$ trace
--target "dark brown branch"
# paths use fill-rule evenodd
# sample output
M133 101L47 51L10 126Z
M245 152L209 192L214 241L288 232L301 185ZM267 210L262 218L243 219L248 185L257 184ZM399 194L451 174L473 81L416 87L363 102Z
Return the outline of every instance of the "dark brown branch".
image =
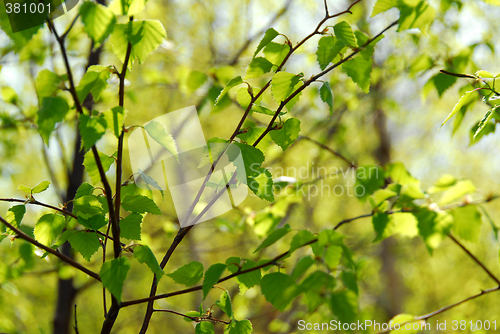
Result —
M2 217L0 215L0 221L7 227L16 233L18 237L51 254L59 258L63 261L85 273L96 280L101 281L101 280L98 274L83 266L69 257L51 248L40 243L23 232L8 222Z
M468 74L464 74L456 73L441 69L440 72L444 74L456 77L464 78L477 79L475 76Z
M467 255L483 269L490 277L491 278L500 286L500 281L483 263L475 256L460 242L450 233L448 236L449 238L463 250L467 253Z
M206 317L205 316L195 317L189 316L185 314L171 310L165 309L154 309L153 312L161 312L170 313L184 317L189 319L195 322L208 321L223 323L227 325L232 321L226 321L214 318L210 316Z

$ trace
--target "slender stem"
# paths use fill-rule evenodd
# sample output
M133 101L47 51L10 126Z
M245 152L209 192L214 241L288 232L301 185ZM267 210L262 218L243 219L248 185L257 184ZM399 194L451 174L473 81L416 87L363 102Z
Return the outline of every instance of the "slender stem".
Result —
M483 263L475 256L459 241L450 233L448 236L449 238L463 250L465 251L467 255L483 269L490 277L491 278L500 286L500 281Z
M85 273L96 280L101 281L101 280L98 274L83 266L69 257L51 248L40 243L23 232L8 222L2 217L0 215L0 221L7 227L16 233L18 237L32 244L37 247L42 249L51 254L54 255L63 261Z
M341 154L339 152L335 151L329 147L322 143L311 138L307 136L299 136L298 140L303 139L307 140L319 146L324 149L343 160L344 161L351 167L353 168L357 168L357 165Z

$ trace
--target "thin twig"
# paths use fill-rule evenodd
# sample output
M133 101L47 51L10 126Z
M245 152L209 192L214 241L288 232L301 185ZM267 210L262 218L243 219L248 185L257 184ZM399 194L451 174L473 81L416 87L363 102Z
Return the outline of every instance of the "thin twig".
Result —
M53 249L40 243L23 232L8 222L2 217L0 215L0 221L7 227L16 233L18 237L32 244L37 247L42 249L51 254L59 258L63 261L85 273L96 280L101 281L101 280L98 274L85 267L72 259L56 250Z
M74 324L73 328L74 328L76 334L79 334L77 320L77 306L75 303L74 308Z
M311 138L310 137L302 135L298 137L298 140L304 139L309 141L317 145L331 153L346 162L349 166L353 168L357 168L357 165L353 162L351 161L340 153L334 150L322 143Z
M457 244L460 248L466 252L468 256L482 268L490 277L491 278L500 286L500 281L483 263L475 256L459 241L450 233L449 232L448 236L453 242Z

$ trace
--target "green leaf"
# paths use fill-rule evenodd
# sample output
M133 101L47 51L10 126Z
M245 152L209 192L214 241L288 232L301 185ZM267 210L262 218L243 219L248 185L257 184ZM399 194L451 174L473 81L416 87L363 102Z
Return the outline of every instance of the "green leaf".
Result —
M123 123L125 115L125 111L123 107L118 106L107 110L102 113L102 115L107 124L107 128L111 129L111 130L118 139L121 134L123 126Z
M85 155L83 164L91 180L94 185L98 184L100 180L100 176L98 168L92 151L88 151ZM115 160L114 158L98 151L98 155L102 164L104 172L107 172Z
M153 120L143 127L149 135L157 142L170 152L176 159L178 162L178 152L177 145L172 135L168 133L164 126L160 123Z
M166 275L173 279L176 283L181 284L186 286L190 286L194 285L200 281L203 277L203 266L200 262L194 261L179 268L174 272Z
M371 17L373 17L378 14L388 10L392 8L397 7L399 6L400 0L377 0L377 1L372 12Z
M326 264L332 269L337 268L338 265L342 254L342 248L339 246L337 246L332 245L327 247L324 258Z
M434 20L435 16L435 11L433 7L426 1L419 1L416 6L410 6L405 3L401 8L400 13L398 32L407 29L418 28L425 34L428 28Z
M22 191L27 194L31 194L32 190L33 189L29 187L21 184L22 185L19 185L17 189Z
M259 269L240 275L239 274L236 278L240 284L240 293L244 293L244 291L253 287L260 284L261 276L261 270ZM239 267L234 264L235 260L238 264L240 262L240 258L228 258L226 262L227 267L230 272L234 274L239 270ZM253 268L257 266L256 262L247 259L241 267L241 271Z
M358 307L357 296L353 291L349 290L345 290L331 295L330 303L330 307L332 311L342 323L350 323L355 322L357 315L358 311Z
M43 244L47 246L51 246L53 242L62 232L62 231L65 226L65 220L63 216L56 214L46 214L41 217L37 222L35 226L34 233L36 240Z
M266 115L270 116L274 116L276 112L268 108L259 105L255 105L255 103L252 107L252 111L255 112ZM279 115L281 116L285 114L284 112L280 112Z
M447 117L443 122L440 127L440 128L450 119L466 104L470 102L471 98L471 94L475 92L473 91L467 91L459 100L454 107L450 113Z
M273 97L276 102L280 104L292 95L302 84L300 80L300 76L291 73L283 72L277 72L273 77L271 83L271 89ZM300 94L297 95L287 103L286 107L289 111L297 101Z
M289 276L283 273L278 272L274 273L268 274L261 278L261 285L262 293L268 302L270 302L274 307L283 312L290 302L296 296L297 292L297 287L293 279Z
M496 129L496 123L494 122L486 122L483 128L478 134L477 131L479 128L481 122L478 122L471 128L469 134L470 142L469 146L471 146L475 144L485 136L491 133L494 133Z
M445 235L447 234L453 222L453 219L451 215L445 212L436 212L425 209L422 209L417 212L413 213L417 219L418 223L418 227L419 233L423 238L429 252L432 254L433 250L437 248L440 244Z
M368 93L370 88L370 77L372 69L372 59L367 59L361 56L359 56L350 59L342 64L342 69L346 71L347 75L352 78L352 79L359 87L362 90L366 93Z
M42 101L42 106L38 113L37 126L38 124L38 130L46 144L48 145L49 141L49 137L55 127L56 123L60 122L63 120L69 109L69 107L65 99L61 97L45 97Z
M300 132L300 126L301 122L296 118L290 118L284 122L280 129L271 131L271 137L276 144L281 147L284 152L289 146L293 144L298 137Z
M467 194L472 193L476 191L475 187L470 180L461 180L451 187L443 194L438 203L441 205L448 204L461 197Z
M96 195L86 195L78 198L74 200L73 213L84 218L88 218L91 216L99 214L102 212L102 206Z
M290 47L287 43L281 44L280 44L272 42L266 46L264 50L265 58L271 63L276 66L276 68L281 65L286 57L289 53L290 51Z
M132 47L130 58L129 67L130 67L134 60L138 59L139 63L143 63L146 57L158 47L166 36L165 30L162 24L157 20L136 20L123 24L116 24L110 39L113 46L113 51L123 64L127 51L128 43L131 43Z
M93 186L86 182L83 182L78 188L74 198L76 199L83 196L88 195L92 195L95 188Z
M131 240L141 240L141 225L143 217L140 213L131 213L125 218L120 220L121 237Z
M111 33L116 22L115 16L110 9L100 4L88 1L84 1L79 10L85 31L96 44L102 43Z
M331 89L330 85L328 81L327 81L325 82L324 82L320 89L320 94L321 100L329 105L330 113L331 115L333 112L333 93Z
M379 189L384 185L385 181L385 172L381 167L377 166L364 166L358 168L356 172L356 189L355 193L358 198L363 201L369 196Z
M344 270L341 274L341 278L344 285L346 287L354 292L355 292L357 296L359 294L359 290L357 282L355 273L351 272L353 271L348 271Z
M70 243L73 249L80 253L86 260L86 261L90 262L91 257L98 251L101 246L98 236L95 233L83 231L78 231L70 236L68 240Z
M267 237L259 246L253 253L255 253L261 250L262 249L266 248L273 244L279 240L291 231L291 227L287 224L285 227L277 229L270 233Z
M228 317L232 318L233 315L232 308L231 300L229 296L227 291L223 291L220 297L216 302L215 305L219 307Z
M490 72L483 70L478 70L475 74L476 77L487 78L494 78L494 77ZM500 4L500 1L499 2Z
M344 21L342 21L338 23L333 27L335 34L336 39L337 38L338 42L344 45L349 47L354 48L358 46L356 37L355 36L352 29L348 23Z
M355 31L354 33L356 37L358 44L361 49L361 54L364 58L368 60L371 59L375 49L375 45L382 39L384 38L384 35L379 35L376 39L372 41L367 45L363 47L363 45L364 45L370 41L370 37L360 31Z
M99 97L103 90L107 87L108 83L107 81L110 77L113 67L111 66L98 65L94 65L89 67L80 82L76 89L79 101L82 103L90 92L92 94L94 101L97 101Z
M296 264L293 270L291 275L292 279L296 280L302 276L315 262L315 260L309 255L302 257Z
M216 263L208 268L205 274L202 288L203 294L203 300L205 299L212 288L218 281L219 280L226 269L227 265L220 263Z
M156 204L153 200L145 196L141 195L137 195L133 196L132 195L128 195L123 198L122 203L122 207L126 210L130 212L146 213L146 212L157 215L161 215L163 214Z
M266 59L266 58L261 57L257 57L252 59L251 63L248 65L245 76L245 80L255 78L257 78L271 71L273 64Z
M232 88L243 83L241 76L236 76L238 77L235 77L228 82L224 88L220 93L217 98L215 102L215 106L219 104L222 100Z
M103 286L107 288L114 297L120 302L123 288L124 282L130 269L130 265L129 260L125 257L120 257L110 261L104 262L101 268L99 275L101 278Z
M89 218L78 217L78 223L79 223L84 226L93 230L96 231L103 227L107 225L106 217L102 214L97 214L99 215L94 215L89 217Z
M260 198L270 202L274 202L274 196L273 181L272 176L269 170L265 168L259 168L253 168L254 171L258 171L258 173L248 177L248 186L252 191L256 195Z
M289 253L291 254L292 252L315 239L315 237L310 231L306 230L301 230L294 236L290 245Z
M261 40L253 56L255 59L255 57L259 52L261 50L268 44L277 36L280 34L274 29L273 28L269 28L265 33L263 38Z
M51 181L43 181L38 184L38 185L33 188L32 187L31 193L34 194L43 192L49 188L50 182Z
M160 280L164 273L159 264L155 256L149 247L145 245L139 245L134 248L134 256L138 261L140 263L145 263L151 270L155 274L158 281Z
M310 312L311 312L327 301L326 296L328 296L333 289L335 287L336 283L333 276L323 271L317 270L310 275L300 284L299 288L305 295L305 302Z
M39 72L35 81L35 86L38 96L39 101L42 102L45 97L49 97L53 95L61 86L62 81L59 75L47 69L44 69Z
M89 150L105 133L107 125L106 120L101 116L89 116L85 114L79 114L79 128L82 139L82 145L85 150Z
M499 106L487 111L483 118L482 118L478 124L478 126L473 138L475 139L479 134L485 127L489 122L494 114L494 112L498 107Z
M15 205L8 209L7 213L5 217L5 220L12 225L18 228L20 225L26 211L26 209L25 205Z
M225 329L224 334L251 334L253 331L252 325L250 321L249 320L245 320L239 321L234 319L231 322Z
M202 321L202 322L197 323L195 329L195 334L213 334L215 333L215 329L213 324L209 322L206 321Z
M480 234L482 221L481 220L481 215L476 206L471 205L467 205L467 206L455 208L450 212L453 217L454 221L452 229L461 239L475 243L479 241Z
M134 15L138 13L144 9L146 0L113 0L109 6L109 8L117 15L129 16L129 17Z
M319 40L316 54L318 63L321 69L324 70L332 61L339 53L344 46L342 43L338 43L337 39L333 36L329 35L328 36L324 36Z
M228 157L229 161L234 161L240 153L241 153L247 177L258 175L260 172L259 168L264 161L264 154L258 149L250 145L246 144L238 143L234 143L239 149L239 151L230 146L227 152Z

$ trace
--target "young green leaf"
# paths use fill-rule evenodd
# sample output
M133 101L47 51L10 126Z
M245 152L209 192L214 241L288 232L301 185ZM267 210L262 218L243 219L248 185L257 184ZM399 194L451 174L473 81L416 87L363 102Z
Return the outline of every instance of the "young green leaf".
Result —
M125 116L125 109L122 107L119 106L112 108L105 111L101 114L106 122L107 128L109 128L117 138L119 137L122 131L124 118Z
M120 302L123 288L124 282L130 269L130 265L129 260L125 257L120 257L110 261L104 262L101 268L99 275L101 278L103 286L107 288L114 297Z
M146 57L158 47L166 36L166 33L164 28L160 21L156 20L135 20L124 24L116 24L110 39L113 46L113 50L117 57L123 62L127 53L128 43L132 43L129 68L136 58L140 63L143 63Z
M385 181L385 173L382 167L376 166L364 166L358 168L356 172L356 188L358 189L355 194L360 200L364 201L369 196L379 189L384 185Z
M164 126L160 123L153 120L145 124L144 128L146 131L152 138L166 149L178 160L178 152L177 145L172 135L167 132Z
M74 233L70 235L68 239L73 249L80 253L86 260L86 261L90 262L91 257L98 251L101 246L98 236L94 233L85 231L79 231Z
M121 237L131 240L141 240L141 225L143 217L140 213L130 213L128 216L120 220Z
M290 254L301 247L315 239L315 237L310 231L306 230L301 230L294 236L291 242L289 252Z
M277 72L273 77L271 83L271 89L274 99L278 103L280 103L288 98L293 92L298 84L300 80L300 76L296 75L292 73L282 72Z
M212 288L217 282L219 280L226 269L227 265L220 263L216 263L208 268L205 274L202 288L203 294L203 300L205 299Z
M338 54L344 46L342 43L338 43L337 39L333 36L329 35L328 36L324 36L319 40L316 54L318 63L322 71L326 68Z
M31 193L34 194L43 192L49 188L50 182L51 181L43 181L39 183L39 184L32 188Z
M452 229L461 239L475 243L479 241L480 232L482 223L481 219L481 215L476 206L472 205L466 205L468 206L460 207L456 208L451 211L454 221Z
M86 182L83 182L79 187L75 195L75 199L87 195L92 195L95 188L93 186Z
M83 102L89 93L93 93L92 94L94 101L97 101L99 97L102 92L108 85L107 81L110 77L113 67L111 66L98 65L94 65L89 67L80 82L76 89L79 101Z
M471 94L475 91L467 91L459 100L454 107L451 112L443 122L440 127L440 128L450 119L467 103L470 102Z
M90 178L91 178L92 184L97 185L100 181L100 176L98 168L96 162L94 158L93 152L89 151L85 155L83 164ZM103 168L104 172L107 172L115 160L114 158L103 153L98 152Z
M272 202L274 201L274 196L273 181L272 176L269 170L265 168L252 168L258 173L247 177L248 187L260 198Z
M290 145L292 145L298 137L300 132L300 121L296 118L290 118L284 122L281 128L271 132L271 137L276 144L281 147L283 151L287 149Z
M195 329L195 334L213 334L215 333L215 329L213 324L209 322L206 321L202 321L202 322L197 323Z
M499 107L496 107L492 109L487 111L483 118L480 121L478 125L478 127L475 133L473 138L475 139L487 124L488 124L492 117L494 113L494 111Z
M69 107L65 99L61 97L45 97L42 101L42 106L38 113L38 121L37 119L38 130L46 144L48 145L49 141L49 137L55 127L56 123L60 122L63 120L69 109Z
M274 29L273 28L269 28L265 33L258 46L253 56L255 58L256 55L268 44L277 36L280 34Z
M105 119L101 116L89 116L85 114L81 114L79 117L79 125L78 125L82 139L82 145L85 150L89 150L104 134L106 130L107 124Z
M290 226L287 224L285 227L277 229L270 233L267 237L253 253L255 253L263 249L268 247L276 242L290 232L291 230Z
M51 246L54 240L61 234L63 229L65 226L65 220L63 216L56 214L45 214L38 220L35 226L34 233L36 240L43 244L47 246Z
M357 295L353 291L349 290L345 290L338 292L331 295L330 304L330 308L332 312L336 315L341 322L346 323L350 323L355 322L358 311L358 306Z
M224 334L250 334L253 332L253 328L251 323L249 320L245 320L239 321L234 319L231 322L226 328L224 332Z
M257 58L253 58L251 62L248 66L246 71L245 80L255 78L257 78L271 71L273 64L266 59L267 58L259 57L255 57Z
M151 270L155 274L158 281L160 280L164 273L159 264L155 256L151 250L147 245L139 245L134 248L134 256L138 261L140 263L145 263Z
M329 105L330 114L334 113L333 112L333 93L331 89L330 85L328 81L325 81L321 87L320 90L320 94L321 100Z
M5 217L6 221L10 223L12 225L16 227L19 227L26 211L26 209L25 205L15 205L8 209L7 213Z
M84 218L88 218L91 216L100 214L102 211L102 206L96 195L85 195L74 200L73 213Z
M315 263L315 260L309 255L302 257L296 264L292 272L291 276L293 280L297 280L303 274Z
M59 75L47 69L44 69L39 72L35 81L35 86L38 96L40 103L46 97L52 96L61 86L62 81Z
M372 12L371 17L373 17L378 14L388 10L392 8L396 7L400 4L400 0L377 0Z
M141 195L136 195L134 196L128 195L123 198L122 203L122 207L126 210L130 212L145 213L149 213L157 215L161 215L163 214L156 204L153 200L145 196Z
M336 39L337 38L338 42L344 45L349 47L354 48L358 46L356 37L355 36L351 27L347 22L343 21L342 21L338 23L333 27L335 34Z
M398 31L415 28L421 29L422 33L426 34L428 28L434 20L435 16L435 9L426 1L417 1L419 2L414 2L409 5L408 2L402 2L400 13L399 24Z
M114 0L110 3L109 8L117 15L121 15L130 17L138 13L144 9L146 0Z
M96 231L103 227L107 225L106 217L102 214L98 214L96 215L91 216L88 218L84 218L80 216L78 218L78 223L79 223L84 226L95 231Z
M467 194L475 192L476 188L470 180L461 180L448 189L443 194L438 203L440 205L448 204L457 199Z
M102 43L111 33L116 22L115 16L109 8L97 3L88 1L84 1L79 10L85 31L96 44Z
M245 274L239 275L236 278L240 284L240 293L242 294L248 289L260 284L261 276L261 269L249 272ZM227 267L230 272L234 274L239 270L239 267L234 264L235 262L239 263L240 259L232 257L226 260ZM241 267L242 271L256 267L258 264L251 260L247 259Z
M223 291L220 297L216 302L215 305L219 307L228 317L232 318L233 314L232 313L232 307L231 300L229 296L227 291Z
M264 49L264 54L266 59L271 63L276 66L280 66L290 51L290 46L286 43L280 44L272 42L271 41Z
M293 279L289 276L283 273L278 272L274 273L268 274L261 278L261 286L262 292L267 301L271 303L274 307L283 312L288 305L291 301L297 294L297 287Z
M176 283L181 284L186 286L190 286L194 285L200 281L203 277L203 266L200 262L194 261L179 268L174 272L166 275L173 279Z
M347 61L342 64L342 69L346 71L347 74L359 87L362 90L366 93L368 93L370 88L370 77L372 69L372 60L370 59L368 60L362 56L358 56L351 59Z

